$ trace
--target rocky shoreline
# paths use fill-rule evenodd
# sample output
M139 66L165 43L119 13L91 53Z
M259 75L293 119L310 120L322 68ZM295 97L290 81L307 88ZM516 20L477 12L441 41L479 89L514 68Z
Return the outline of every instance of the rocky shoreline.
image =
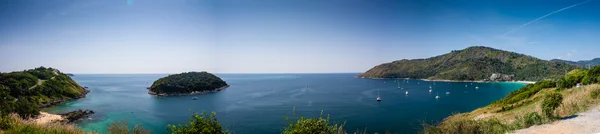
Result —
M92 91L89 90L84 90L84 94L83 92L78 98L72 98L56 100L51 102L45 102L38 107L40 108L45 108L60 104L70 101L72 101L78 99L85 98L88 93Z
M89 115L94 114L95 114L95 112L91 110L88 109L84 110L81 109L73 111L66 113L60 114L58 114L62 116L64 120L61 122L67 123L71 123L82 120L86 118L89 118Z
M148 95L149 94L153 96L161 97L172 96L179 96L192 95L207 94L205 93L217 92L225 89L229 87L229 85L225 85L225 86L212 90L206 91L196 91L189 93L172 93L168 94L164 93L158 94L154 92L150 91L148 91Z

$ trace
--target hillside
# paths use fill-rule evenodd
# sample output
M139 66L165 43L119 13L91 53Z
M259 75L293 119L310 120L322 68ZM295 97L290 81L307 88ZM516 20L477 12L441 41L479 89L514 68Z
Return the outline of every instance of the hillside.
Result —
M592 67L599 65L600 65L600 58L594 58L596 59L588 60L572 61L557 59L549 60L551 61L558 62L562 62L574 65L585 68Z
M65 74L56 69L50 68L41 67L37 68L18 72L2 73L0 75L0 97L3 101L0 104L0 114L5 115L11 113L16 113L26 118L28 117L32 117L39 114L39 108L53 105L67 101L84 97L89 91L86 90Z
M425 59L417 59L409 60L405 59L382 64L374 67L364 73L357 76L367 78L403 78L426 79L461 80L482 80L489 79L494 73L503 74L498 76L508 77L512 80L524 80L535 81L550 78L555 78L564 75L565 71L577 68L572 65L560 62L551 62L526 55L482 46L475 46L460 50L455 50L449 53Z
M600 105L600 66L587 70L578 69L571 71L566 75L558 79L546 80L541 81L534 84L530 84L510 93L505 97L488 105L466 113L455 114L445 119L437 125L433 126L426 125L423 133L504 133L533 126L571 118L581 112L587 111ZM583 85L576 84L581 82Z
M178 94L176 95L191 94L199 94L207 92L218 91L228 87L227 83L218 77L210 73L206 72L185 72L187 73L176 74L161 78L155 81L149 89L149 94L162 96L169 95L173 95Z

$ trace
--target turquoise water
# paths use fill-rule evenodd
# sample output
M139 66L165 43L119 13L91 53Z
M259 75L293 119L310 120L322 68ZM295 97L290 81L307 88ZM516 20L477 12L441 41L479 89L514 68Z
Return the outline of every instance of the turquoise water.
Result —
M140 123L146 128L151 129L153 133L166 133L166 124L173 124L186 123L193 111L200 112L204 110L217 112L218 119L223 125L234 133L277 134L287 125L284 116L292 116L294 107L296 115L318 117L322 110L336 121L345 122L349 133L357 129L367 129L369 133L379 132L402 133L415 133L419 131L421 121L438 122L454 112L467 112L488 104L525 85L514 83L478 83L448 82L431 82L419 80L410 80L406 83L399 83L404 90L399 89L393 79L362 79L354 78L355 74L216 74L232 86L220 92L201 95L195 95L200 99L192 101L192 96L181 96L161 98L153 97L147 94L146 87L150 86L154 80L166 76L166 74L106 75L77 75L72 78L83 86L87 86L92 92L88 94L86 98L56 106L44 110L53 113L64 112L77 109L91 109L97 112L91 119L76 124L86 130L102 132L111 122L126 119L131 126ZM383 101L376 102L378 90ZM433 93L428 93L429 85L433 87ZM435 93L439 93L440 99L435 99ZM405 90L410 93L405 96ZM475 89L476 84L480 89Z

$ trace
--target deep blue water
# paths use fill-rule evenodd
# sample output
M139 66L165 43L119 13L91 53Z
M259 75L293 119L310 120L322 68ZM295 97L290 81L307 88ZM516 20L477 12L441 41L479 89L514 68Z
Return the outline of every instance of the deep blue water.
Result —
M409 80L405 84L403 79L399 84L404 90L397 88L398 84L391 79L364 79L354 78L355 74L216 74L232 86L222 91L201 95L195 95L199 100L192 100L192 96L179 96L159 98L148 95L146 88L155 80L168 74L103 75L95 74L77 74L72 78L83 86L87 86L92 92L88 94L86 98L52 107L44 110L53 113L58 113L78 109L91 109L97 112L90 120L81 122L77 125L89 131L105 132L106 126L112 122L126 119L131 126L140 123L146 128L151 129L153 133L166 133L166 124L173 124L186 123L193 111L199 112L203 111L216 112L219 120L224 126L234 133L271 134L279 134L287 124L283 116L293 116L294 108L296 115L318 117L322 110L325 116L329 114L334 121L346 122L346 128L350 134L357 129L363 130L367 128L368 133L380 132L401 133L415 133L419 131L421 121L438 122L454 112L467 112L488 104L525 85L514 83L488 83L442 82L431 82L419 80ZM378 90L383 101L377 103ZM433 89L433 93L428 92L430 84ZM436 93L441 97L435 100ZM405 91L410 93L405 96Z

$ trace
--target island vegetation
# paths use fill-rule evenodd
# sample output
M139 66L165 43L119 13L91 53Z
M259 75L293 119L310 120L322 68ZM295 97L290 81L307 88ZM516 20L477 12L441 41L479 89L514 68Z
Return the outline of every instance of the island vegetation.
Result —
M423 133L430 133L434 134L441 133L504 133L519 129L526 128L535 125L547 123L573 116L578 113L600 106L600 65L590 69L575 69L560 78L543 80L534 84L530 84L523 87L510 93L505 97L490 104L467 113L454 114L435 125L424 124Z
M576 68L576 66L562 62L554 62L543 60L527 55L481 46L475 46L460 50L456 50L446 54L425 59L419 59L409 60L405 59L382 64L374 67L364 73L356 76L366 78L403 78L422 79L445 80L471 81L488 80L494 74L501 76L507 76L508 79L501 80L516 80L535 81L553 78L557 78L565 74L565 72Z
M4 73L0 73L0 101L0 115L7 115L13 113L17 114L24 118L34 117L40 113L39 108L46 107L64 102L84 97L90 91L86 90L65 74L56 69L50 68L40 67L38 68L15 72Z
M219 91L228 87L229 85L224 81L220 78L210 73L202 71L204 72L189 72L178 74L170 75L159 79L155 81L149 89L149 94L161 96L174 95L200 94L210 92Z

